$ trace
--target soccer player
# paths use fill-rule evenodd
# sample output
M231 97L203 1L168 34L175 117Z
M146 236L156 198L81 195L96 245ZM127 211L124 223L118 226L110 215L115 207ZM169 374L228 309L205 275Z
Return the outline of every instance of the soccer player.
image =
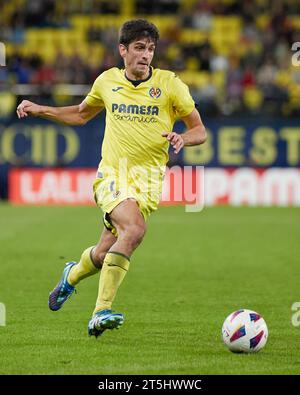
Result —
M49 308L54 311L59 310L74 291L77 284L83 279L100 271L99 290L94 311L88 325L88 334L97 337L107 329L117 328L123 324L125 316L112 310L112 304L119 288L130 266L130 257L143 239L146 229L146 220L152 211L157 209L161 193L165 167L168 160L168 149L170 143L177 155L184 146L202 145L206 138L205 128L187 87L173 72L152 68L151 63L160 34L155 25L141 18L125 22L119 33L119 52L124 61L124 69L112 68L102 73L95 81L90 92L81 104L67 107L54 107L44 106L25 100L17 107L18 117L37 116L70 125L83 125L104 109L106 110L106 126L102 149L102 156L93 188L96 203L104 212L104 227L99 242L83 251L79 262L68 262L57 285L49 295ZM188 129L182 134L178 134L172 131L175 120L181 118Z

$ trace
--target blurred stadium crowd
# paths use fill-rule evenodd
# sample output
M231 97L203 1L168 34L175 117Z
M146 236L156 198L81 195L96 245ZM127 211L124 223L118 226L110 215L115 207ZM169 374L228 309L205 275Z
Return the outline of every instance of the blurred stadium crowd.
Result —
M123 67L117 50L118 30L124 21L137 17L146 17L160 28L161 38L153 63L155 67L173 70L190 86L193 97L200 105L201 112L209 116L242 114L298 116L300 112L300 67L292 66L291 59L292 54L291 47L293 42L300 41L300 0L154 0L76 0L72 1L46 0L0 0L0 41L6 44L7 67L0 67L0 95L8 95L14 92L18 100L23 96L54 105L72 104L87 93L90 85L101 72L113 66Z

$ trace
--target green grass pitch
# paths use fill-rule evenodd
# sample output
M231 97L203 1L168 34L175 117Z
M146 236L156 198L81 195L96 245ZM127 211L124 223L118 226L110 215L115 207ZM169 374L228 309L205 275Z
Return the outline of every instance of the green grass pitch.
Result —
M149 220L147 233L142 244L133 255L130 269L113 305L116 310L125 314L126 320L121 330L107 331L98 340L87 337L87 327L97 295L98 275L83 281L78 287L78 293L71 298L59 312L51 312L47 305L48 295L59 279L65 262L77 259L85 248L95 243L102 228L100 211L94 207L13 207L3 203L0 207L0 302L4 303L7 311L6 326L0 326L0 374L220 374L300 374L300 328L292 325L292 304L300 299L299 261L300 208L231 208L227 207L207 208L201 213L185 213L183 207L161 207ZM221 342L221 326L227 315L238 308L248 308L260 312L266 320L269 330L269 337L266 347L256 355L231 354Z

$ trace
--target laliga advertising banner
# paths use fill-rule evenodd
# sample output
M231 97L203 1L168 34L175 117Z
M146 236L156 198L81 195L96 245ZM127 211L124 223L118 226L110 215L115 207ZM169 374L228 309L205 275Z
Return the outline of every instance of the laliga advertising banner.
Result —
M208 136L207 142L202 146L184 147L177 156L170 150L169 169L166 174L161 204L179 204L212 205L219 204L242 205L260 205L299 206L300 192L299 170L300 166L300 128L298 119L271 118L253 118L224 117L220 119L204 119ZM105 122L103 113L84 126L76 127L56 124L43 120L32 118L22 122L13 118L0 125L0 199L8 197L14 204L93 204L92 185L101 155L101 147ZM180 132L185 128L182 122L175 124L174 130Z
M188 211L199 211L205 206L227 204L235 206L244 205L257 206L300 206L300 170L295 168L276 168L264 169L242 168L232 169L195 167L189 166L182 167L175 166L167 168L161 200L161 204L165 205L184 204L192 208ZM14 169L9 174L9 200L15 204L50 205L94 205L92 186L96 174L94 170L86 169Z

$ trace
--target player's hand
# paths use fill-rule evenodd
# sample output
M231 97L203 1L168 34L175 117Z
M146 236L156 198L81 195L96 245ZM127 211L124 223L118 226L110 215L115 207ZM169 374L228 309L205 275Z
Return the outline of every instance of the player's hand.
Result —
M18 106L16 111L19 119L25 117L26 117L29 115L36 116L40 113L41 107L40 105L34 103L27 100L23 100Z
M173 147L174 149L174 153L177 154L178 154L183 147L184 145L184 141L181 135L178 134L174 132L170 132L172 133L163 133L162 136L167 138L167 139Z

